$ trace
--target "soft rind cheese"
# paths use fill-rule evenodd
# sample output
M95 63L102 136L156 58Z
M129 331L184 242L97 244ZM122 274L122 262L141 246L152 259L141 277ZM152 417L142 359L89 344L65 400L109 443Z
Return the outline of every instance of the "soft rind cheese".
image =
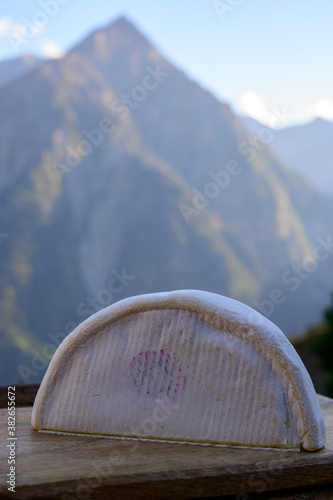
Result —
M212 293L192 290L182 290L173 292L149 294L125 299L98 312L79 325L59 346L47 370L35 400L32 415L32 425L39 430L188 442L296 449L301 447L311 452L325 445L325 424L311 379L296 351L282 332L269 320L249 307L235 300Z

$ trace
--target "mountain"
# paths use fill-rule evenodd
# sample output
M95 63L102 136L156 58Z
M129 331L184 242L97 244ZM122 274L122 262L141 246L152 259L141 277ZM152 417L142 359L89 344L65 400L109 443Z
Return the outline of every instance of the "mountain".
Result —
M37 67L41 64L42 60L30 54L28 54L17 58L5 60L0 61L0 86L11 82L19 78L24 75L28 72Z
M244 116L242 121L246 129L251 133L258 135L263 128L271 130L274 137L271 146L280 159L317 189L327 195L333 198L333 177L332 173L333 161L333 150L332 146L333 136L333 122L319 118L317 118L308 123L300 125L290 126L280 129L272 129L252 118Z
M246 130L250 133L252 133L258 135L260 131L264 128L266 129L267 128L274 133L276 131L275 130L268 126L249 116L245 115L241 115L240 118Z
M314 186L333 198L333 122L318 118L316 119L307 124L290 127L281 130L277 135L274 147L280 158L302 175Z
M61 59L45 62L10 85L0 87L0 237L0 313L4 362L1 368L0 384L40 380L54 348L76 325L95 311L126 296L156 291L187 288L203 289L231 296L259 309L291 335L318 319L331 290L332 269L330 227L333 214L333 202L322 196L283 164L271 150L269 142L253 144L241 121L226 104L217 100L164 58L130 22L123 18L91 34Z

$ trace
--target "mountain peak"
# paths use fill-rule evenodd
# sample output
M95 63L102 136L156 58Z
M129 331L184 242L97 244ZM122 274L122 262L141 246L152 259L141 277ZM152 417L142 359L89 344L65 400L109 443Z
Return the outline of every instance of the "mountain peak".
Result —
M152 45L145 35L136 28L135 24L128 20L128 18L124 16L120 16L105 27L97 30L92 33L80 43L73 48L71 52L79 52L89 56L90 57L102 52L106 55L107 51L110 54L113 50L117 50L127 48L127 50L148 50L152 48Z
M110 23L109 28L114 27L118 27L124 29L129 28L134 29L137 31L135 27L134 23L130 22L126 16L125 17L123 14Z
M320 117L318 116L313 119L311 123L314 125L319 126L327 126L327 125L332 123L332 121L325 118Z
M146 44L150 46L152 45L146 36L137 28L136 24L124 16L121 16L110 23L108 27L101 31L109 32L110 33L115 32L119 33L123 37L130 39L136 43L140 43L144 42Z

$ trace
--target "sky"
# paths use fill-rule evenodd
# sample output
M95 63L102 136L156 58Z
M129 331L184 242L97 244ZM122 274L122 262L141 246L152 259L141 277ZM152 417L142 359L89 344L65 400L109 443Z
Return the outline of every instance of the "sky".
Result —
M221 100L229 103L237 113L245 113L272 127L288 126L318 117L333 120L333 4L332 0L202 0L171 0L160 2L153 0L16 0L11 2L0 1L0 60L15 58L27 52L45 57L60 57L95 29L108 25L119 16L125 16L138 27L168 59Z

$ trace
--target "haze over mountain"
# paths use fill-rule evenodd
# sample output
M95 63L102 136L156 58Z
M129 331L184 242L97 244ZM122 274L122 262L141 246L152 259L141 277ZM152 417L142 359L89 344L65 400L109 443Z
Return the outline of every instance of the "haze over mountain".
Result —
M274 149L279 154L280 158L311 182L311 184L333 198L333 122L318 118L307 124L290 127L280 130L274 142Z
M330 236L333 202L315 191L272 153L269 136L253 144L242 122L225 103L220 102L167 61L131 23L123 18L91 34L61 59L45 62L8 86L0 87L0 233L8 236L0 244L0 315L5 361L0 372L0 384L16 381L32 382L41 379L46 363L47 343L56 344L76 325L96 310L124 297L140 293L185 288L204 289L233 297L258 308L290 335L299 333L308 323L316 321L329 297L333 264Z
M300 125L289 126L285 128L277 129L271 129L275 137L270 146L286 164L305 179L316 188L327 195L333 198L333 122L320 118L316 118L310 122ZM256 135L267 126L249 117L242 118L242 120L248 130Z

